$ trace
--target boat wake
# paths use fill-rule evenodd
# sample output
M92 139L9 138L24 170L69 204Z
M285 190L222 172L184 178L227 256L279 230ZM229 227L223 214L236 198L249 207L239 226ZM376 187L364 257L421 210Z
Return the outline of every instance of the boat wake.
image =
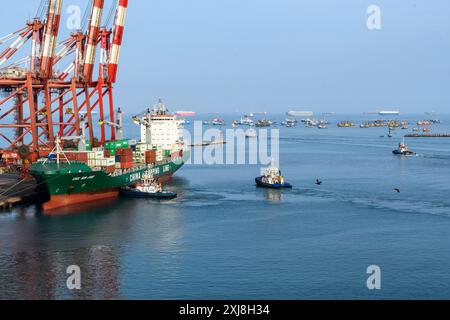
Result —
M352 194L337 193L337 192L317 190L306 190L303 194L312 197L317 197L330 200L351 203L366 208L391 211L402 213L427 214L441 216L450 218L450 203L431 201L426 201L419 199L416 200L408 198L403 198L387 197L379 195L377 196L369 196L359 195L356 197Z

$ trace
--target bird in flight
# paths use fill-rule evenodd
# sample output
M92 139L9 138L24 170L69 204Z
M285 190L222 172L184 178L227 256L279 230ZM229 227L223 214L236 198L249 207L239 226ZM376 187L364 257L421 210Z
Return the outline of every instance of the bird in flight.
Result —
M399 188L394 188L393 190L397 192L398 193L400 193L401 192Z
M316 185L322 185L322 181L321 181L318 179L316 179Z

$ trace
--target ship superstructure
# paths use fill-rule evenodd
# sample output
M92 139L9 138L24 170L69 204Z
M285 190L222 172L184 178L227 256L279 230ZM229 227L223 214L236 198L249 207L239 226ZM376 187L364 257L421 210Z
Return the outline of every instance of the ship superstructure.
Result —
M133 117L133 121L141 126L141 143L146 144L159 146L166 149L171 149L176 144L180 143L182 140L182 127L185 121L176 117L174 114L170 114L161 99L160 98L152 113L149 109L146 114L140 117Z

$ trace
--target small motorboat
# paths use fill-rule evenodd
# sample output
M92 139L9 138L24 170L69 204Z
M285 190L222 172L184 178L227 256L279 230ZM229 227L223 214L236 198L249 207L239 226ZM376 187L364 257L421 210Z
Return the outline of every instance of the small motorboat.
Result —
M395 130L393 127L389 127L389 130L388 137L391 138L394 136Z
M138 198L150 198L163 200L167 200L176 198L177 194L173 192L163 191L162 185L157 183L153 181L148 181L144 178L141 182L137 183L135 187L124 187L120 189L120 193L122 196Z
M398 149L394 150L393 149L393 154L397 155L410 156L414 156L417 154L412 151L408 149L404 141L400 143Z
M256 186L273 189L291 189L292 185L284 181L284 177L281 175L281 171L275 166L273 162L272 162L271 166L267 168L262 169L262 175L255 178Z

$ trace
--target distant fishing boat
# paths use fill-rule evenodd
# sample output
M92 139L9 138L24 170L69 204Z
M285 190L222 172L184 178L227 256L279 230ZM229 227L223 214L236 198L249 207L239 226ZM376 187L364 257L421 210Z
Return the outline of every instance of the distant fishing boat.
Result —
M349 121L344 121L340 122L336 125L339 127L353 127L356 125L353 122Z
M223 119L219 118L215 118L211 120L211 124L214 125L221 125L219 126L225 125L225 121Z
M245 117L241 117L240 121L239 119L239 124L241 125L254 126L254 122L252 118L248 116L243 116Z
M225 125L225 121L223 119L219 118L214 118L210 120L207 120L203 121L203 125L212 125L216 126L221 125L219 126Z
M258 120L256 123L256 127L270 127L272 125L272 121L264 119L262 120Z
M287 117L281 124L287 127L293 127L297 125L299 121L294 118L289 118Z

